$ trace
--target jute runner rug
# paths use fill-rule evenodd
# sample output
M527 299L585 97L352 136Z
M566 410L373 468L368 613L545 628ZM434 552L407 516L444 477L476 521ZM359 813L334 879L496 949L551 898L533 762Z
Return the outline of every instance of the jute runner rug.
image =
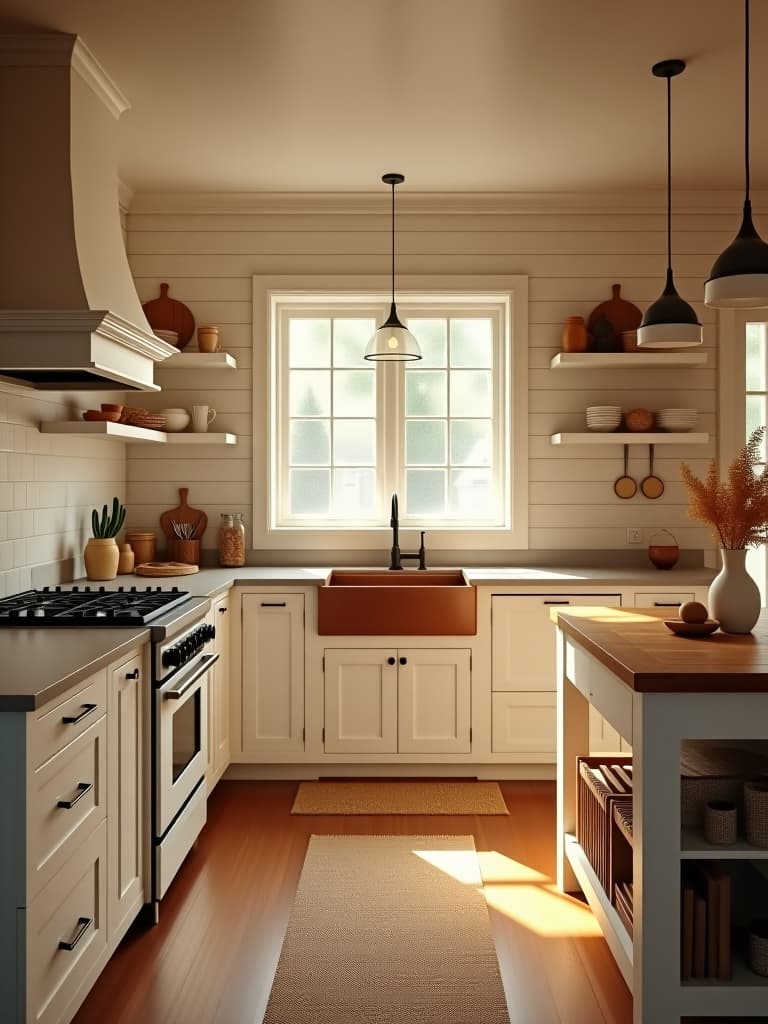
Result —
M510 1024L473 839L469 836L313 836L308 848L263 1024Z
M320 782L301 782L291 813L296 814L403 814L486 815L509 814L497 782Z

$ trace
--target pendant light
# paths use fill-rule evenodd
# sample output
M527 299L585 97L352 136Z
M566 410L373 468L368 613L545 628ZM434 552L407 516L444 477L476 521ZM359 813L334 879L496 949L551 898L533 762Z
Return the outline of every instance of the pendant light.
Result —
M683 72L686 66L684 60L670 59L653 64L652 75L667 79L667 259L666 280L663 294L646 310L637 333L638 348L660 349L688 347L702 344L702 330L695 311L678 293L674 285L671 252L671 79Z
M397 314L395 302L395 239L394 216L394 196L395 186L405 180L403 175L398 173L388 173L382 176L382 182L390 185L392 190L391 224L392 244L392 297L390 311L386 320L376 330L368 343L365 353L365 359L375 361L414 361L422 358L419 344L414 336L401 322Z
M750 165L749 142L750 120L749 97L749 57L750 45L749 16L749 0L745 0L745 80L745 125L744 129L745 177L745 194L742 223L737 236L715 261L705 287L705 305L716 308L759 308L768 306L768 245L760 238L753 225L750 197Z

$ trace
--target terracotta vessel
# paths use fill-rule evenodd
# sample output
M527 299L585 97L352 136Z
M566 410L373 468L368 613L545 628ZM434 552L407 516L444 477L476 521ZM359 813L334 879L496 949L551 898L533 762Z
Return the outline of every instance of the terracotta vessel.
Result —
M588 345L588 334L585 322L583 316L572 316L567 318L564 324L562 332L562 350L565 352L586 352Z
M88 541L84 550L84 560L88 580L103 581L113 580L117 574L120 554L115 538L95 538L91 537Z
M119 548L118 574L129 574L133 572L135 561L135 556L133 550L129 543L123 543Z

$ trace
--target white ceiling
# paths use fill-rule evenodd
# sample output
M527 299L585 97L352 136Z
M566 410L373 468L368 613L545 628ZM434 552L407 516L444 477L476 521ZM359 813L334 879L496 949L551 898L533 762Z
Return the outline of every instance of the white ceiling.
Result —
M395 169L407 175L405 188L417 191L580 191L652 189L665 184L665 82L650 75L653 62L675 56L689 62L685 74L673 81L674 188L741 188L743 180L743 5L740 0L373 0L11 0L0 0L0 24L6 31L31 26L78 33L128 97L133 108L121 117L120 176L135 190L369 191L379 187L382 172ZM753 187L768 188L768 2L752 2Z

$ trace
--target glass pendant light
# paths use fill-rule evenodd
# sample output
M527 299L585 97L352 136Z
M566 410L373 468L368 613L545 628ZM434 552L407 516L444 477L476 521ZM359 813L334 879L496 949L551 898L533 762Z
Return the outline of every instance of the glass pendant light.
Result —
M653 76L667 78L667 260L666 281L663 293L646 311L637 333L638 348L660 349L688 347L702 344L702 330L695 311L678 293L674 285L671 252L671 78L681 74L686 66L683 60L672 59L655 63L652 68Z
M750 197L750 168L749 145L750 118L749 101L749 52L750 48L749 13L749 0L745 0L745 128L744 132L745 150L745 195L742 224L736 238L720 255L715 262L705 286L705 305L716 308L759 308L768 306L768 245L760 238L753 225Z
M382 176L382 181L391 186L392 192L391 233L392 237L392 297L390 311L386 321L377 328L367 345L364 359L375 361L414 361L422 358L419 344L414 336L401 322L397 314L395 302L395 240L394 217L394 195L395 185L400 184L405 180L403 175L398 173L388 173Z

